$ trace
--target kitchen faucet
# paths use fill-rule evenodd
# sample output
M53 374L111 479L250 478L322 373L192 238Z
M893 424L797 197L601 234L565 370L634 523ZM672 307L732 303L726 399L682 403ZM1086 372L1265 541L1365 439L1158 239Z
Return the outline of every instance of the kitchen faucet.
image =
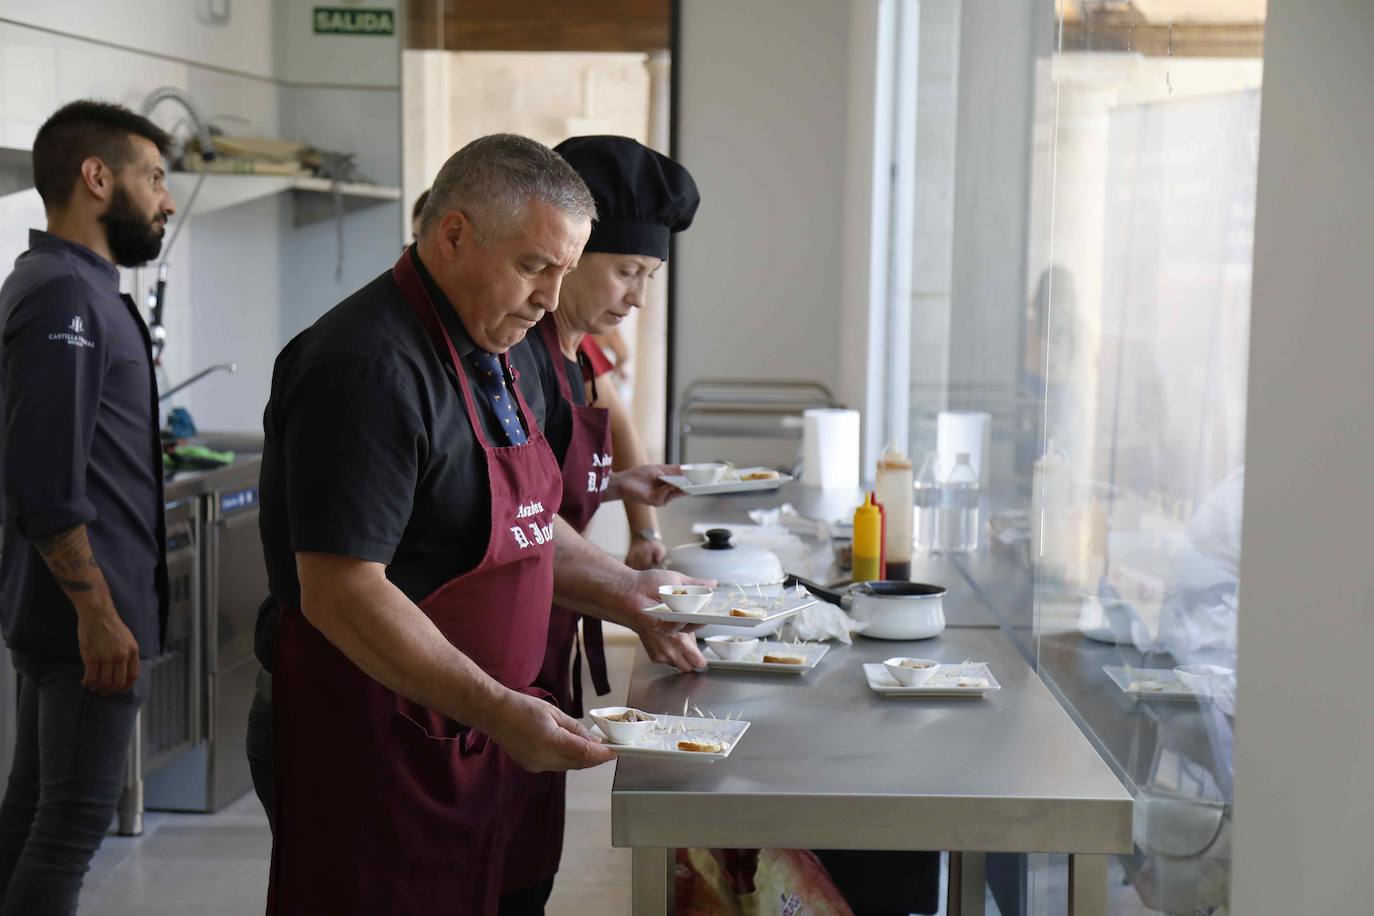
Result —
M206 160L215 159L215 154L208 123L203 117L198 106L189 94L177 87L165 86L154 90L143 100L140 113L147 118L163 101L170 100L177 102L186 112L190 119L199 144L202 157Z
M159 401L163 401L207 376L218 371L226 371L232 374L238 371L237 363L231 362L230 363L216 364L204 369L170 388L165 392L159 395Z
M149 320L149 331L155 351L155 356L159 356L165 345L167 334L162 322L168 266L167 258L190 212L205 176L203 168L181 216L177 221L167 245L163 248L157 271L157 279L148 296ZM142 116L147 117L164 101L170 100L176 102L187 112L197 139L202 160L207 161L214 159L215 155L210 129L199 108L189 94L176 87L166 86L153 90L144 100L141 107Z

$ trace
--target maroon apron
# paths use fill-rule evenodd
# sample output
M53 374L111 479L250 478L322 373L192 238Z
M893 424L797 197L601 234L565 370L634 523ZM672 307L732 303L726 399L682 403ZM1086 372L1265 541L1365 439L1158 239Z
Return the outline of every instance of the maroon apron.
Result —
M610 479L612 451L608 409L578 405L573 399L555 328L547 318L538 327L555 367L561 395L572 411L571 437L562 468L563 492L559 514L578 532L583 533L602 502L602 495ZM553 878L560 862L564 829L566 773L521 774L517 779L527 786L512 808L514 820L504 871L504 892L509 893L527 889ZM536 685L550 692L566 714L582 717L581 648L578 639L579 622L593 684L599 695L609 691L601 621L554 605L550 617L546 654Z
M274 664L276 823L268 904L268 914L487 914L496 912L502 885L500 865L509 829L509 799L524 771L484 735L401 696L368 677L306 621L298 608L285 608L281 617ZM546 644L553 575L553 518L561 498L562 482L556 461L517 385L512 385L529 435L527 445L495 448L488 439L467 375L409 256L404 254L392 272L404 296L434 340L443 344L460 382L467 416L485 455L491 497L490 540L478 567L445 584L418 605L454 646L507 688L546 697L534 684Z

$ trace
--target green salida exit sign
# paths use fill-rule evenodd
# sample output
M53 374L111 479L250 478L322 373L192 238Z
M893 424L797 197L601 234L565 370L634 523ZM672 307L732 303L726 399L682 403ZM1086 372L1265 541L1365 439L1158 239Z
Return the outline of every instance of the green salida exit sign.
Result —
M390 36L395 34L395 13L391 9L377 8L315 7L313 11L313 30L315 34L358 35Z

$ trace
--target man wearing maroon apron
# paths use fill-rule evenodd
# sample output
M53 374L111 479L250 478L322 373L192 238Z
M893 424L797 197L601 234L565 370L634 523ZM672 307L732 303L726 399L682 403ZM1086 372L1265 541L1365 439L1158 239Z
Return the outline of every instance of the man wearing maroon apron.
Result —
M278 359L265 418L261 527L276 613L265 612L259 633L272 634L275 826L269 914L388 914L525 912L518 898L502 896L501 860L510 820L504 813L508 792L525 771L558 771L602 763L612 757L536 686L554 593L592 601L607 618L637 623L659 582L597 555L556 515L563 477L540 427L557 382L545 377L523 337L557 302L559 286L584 244L593 207L584 185L550 150L523 138L501 134L476 141L454 155L437 176L422 221L422 239L388 271L339 305L290 343Z
M578 532L584 530L604 498L644 504L661 505L677 490L655 485L660 474L678 469L645 465L630 468L612 457L624 444L617 438L612 448L612 416L628 418L608 379L599 386L588 366L576 357L585 334L612 331L633 308L642 307L648 279L668 257L670 233L688 228L700 201L691 175L678 163L627 137L595 136L568 139L556 148L587 182L599 211L577 270L563 285L559 310L539 327L533 343L547 352L556 369L559 398L550 405L546 431L563 468L562 515ZM520 811L507 851L505 890L516 893L553 879L561 858L565 808L564 773L519 774L512 810ZM583 715L581 666L584 647L591 681L599 695L609 691L600 619L582 618L579 642L579 615L555 605L550 620L547 652L537 684L552 694L568 715ZM631 443L628 453L643 453ZM583 382L592 389L589 403ZM615 434L624 438L623 425Z

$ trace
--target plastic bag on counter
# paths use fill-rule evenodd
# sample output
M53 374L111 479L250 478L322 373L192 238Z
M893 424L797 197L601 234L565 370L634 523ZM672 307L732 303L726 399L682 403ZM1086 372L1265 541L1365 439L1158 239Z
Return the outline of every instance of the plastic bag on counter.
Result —
M852 633L861 632L868 626L868 622L858 621L832 604L822 601L799 611L785 622L781 632L782 638L809 641L835 640L847 645L852 644Z
M782 527L804 537L810 537L818 539L825 539L831 536L831 526L825 521L802 516L790 502L776 507L750 510L747 514L751 521L762 527Z
M852 916L852 912L815 854L808 850L756 850L678 849L675 874L675 912L680 916Z

